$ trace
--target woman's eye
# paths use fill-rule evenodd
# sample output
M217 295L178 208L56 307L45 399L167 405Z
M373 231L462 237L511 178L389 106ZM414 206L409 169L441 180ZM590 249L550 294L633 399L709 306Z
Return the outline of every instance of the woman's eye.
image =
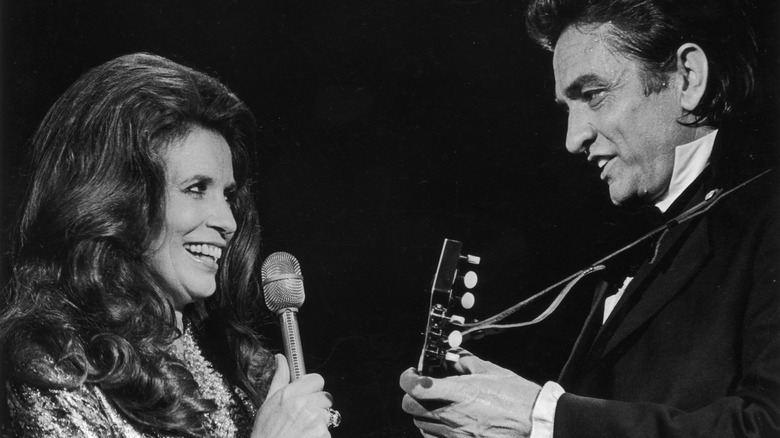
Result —
M231 205L235 205L237 200L237 191L235 190L227 190L229 191L225 191L224 197L227 202Z
M187 187L185 190L186 193L200 197L204 195L205 195L206 189L207 189L206 184L202 183L198 183Z

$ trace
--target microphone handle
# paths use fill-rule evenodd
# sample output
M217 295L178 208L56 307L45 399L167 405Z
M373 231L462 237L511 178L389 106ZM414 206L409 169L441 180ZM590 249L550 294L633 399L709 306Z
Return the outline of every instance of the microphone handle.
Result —
M288 363L290 371L291 381L294 381L306 374L300 339L297 318L297 308L284 308L278 312L281 327L285 353Z

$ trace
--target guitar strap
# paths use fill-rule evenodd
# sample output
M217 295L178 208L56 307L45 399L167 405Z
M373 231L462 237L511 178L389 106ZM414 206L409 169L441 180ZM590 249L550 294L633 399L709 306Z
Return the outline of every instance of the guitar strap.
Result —
M707 212L718 202L726 196L740 189L773 170L769 169L726 191L719 189L712 191L703 201L625 246L597 261L588 267L573 274L499 313L481 321L459 324L466 329L462 332L464 340L473 337L500 332L507 329L528 326L541 322L554 312L566 296L581 279L595 272L605 269L604 263L632 248L660 234L659 241L672 228L681 223L686 222ZM497 323L565 284L563 288L549 306L535 318L531 320L512 324L497 324Z

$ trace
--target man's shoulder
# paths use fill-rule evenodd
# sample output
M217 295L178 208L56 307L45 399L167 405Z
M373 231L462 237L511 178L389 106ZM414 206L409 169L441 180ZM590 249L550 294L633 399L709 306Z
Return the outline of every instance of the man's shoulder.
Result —
M722 196L713 207L708 215L709 219L707 223L711 226L712 238L717 242L741 242L741 247L748 245L755 248L764 247L780 247L780 171L773 169L754 175L754 179L747 179L731 187L725 186L721 188Z
M723 198L721 202L724 209L737 213L741 216L753 217L758 214L766 215L767 217L778 216L780 209L777 208L780 203L780 172L773 168L768 168L750 176L715 189L722 191Z

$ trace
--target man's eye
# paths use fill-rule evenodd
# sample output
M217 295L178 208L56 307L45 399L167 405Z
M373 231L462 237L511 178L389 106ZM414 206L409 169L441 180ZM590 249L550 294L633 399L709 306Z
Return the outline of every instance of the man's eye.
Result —
M605 90L594 90L590 91L584 92L582 94L583 99L589 106L594 107L598 106L604 99L606 94Z

